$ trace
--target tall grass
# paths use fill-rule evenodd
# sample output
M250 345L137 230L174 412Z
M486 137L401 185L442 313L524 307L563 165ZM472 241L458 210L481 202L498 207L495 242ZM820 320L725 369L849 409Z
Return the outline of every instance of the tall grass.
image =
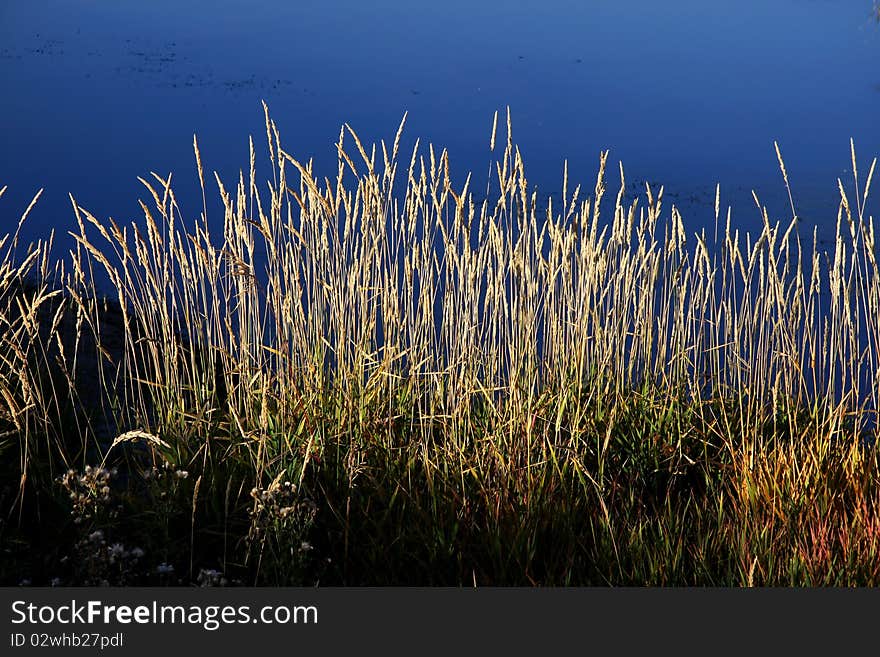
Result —
M14 490L8 488L2 492L4 497L11 494L20 502L31 457L37 455L51 463L60 459L63 463L70 452L69 446L61 444L58 426L68 408L70 386L57 376L52 376L48 365L64 355L58 348L61 343L60 326L63 315L62 291L58 289L59 265L49 259L54 234L27 247L24 253L19 253L19 230L40 197L39 191L22 215L15 233L0 237L0 383L0 460L19 471L20 477ZM6 190L5 185L0 191L1 198Z
M763 209L764 229L756 237L738 232L715 194L715 231L689 234L677 207L667 212L661 187L629 200L622 164L613 208L606 202L607 152L589 196L563 176L561 202L544 201L531 191L509 121L482 203L475 202L471 176L454 181L446 151L416 148L401 161L402 122L392 144L365 147L347 125L339 132L337 177L324 180L282 148L279 129L265 112L271 181L259 180L252 140L249 167L230 190L216 174L207 182L196 140L193 145L204 202L201 218L191 223L180 211L169 176L145 179L144 220L125 226L100 220L73 201L76 245L61 272L64 301L50 327L50 343L66 316L74 338L56 357L71 389L57 395L79 400L83 358L101 359L91 370L103 408L78 434L108 463L125 451L134 471L144 473L144 458L194 475L178 485L191 579L202 530L223 536L223 571L246 565L257 581L484 583L874 583L879 520L876 449L880 371L880 292L873 220L864 213L876 160L861 183L853 147L853 188L841 184L834 250L821 252L814 232L803 245L794 200L790 219L775 223ZM38 416L53 400L28 392L18 361L3 362L4 417ZM4 322L27 327L28 305L4 306ZM32 254L16 269L3 261L10 277L40 258ZM32 291L37 301L59 293L40 286ZM25 328L7 338L20 350ZM208 205L215 184L223 207ZM496 152L497 114L489 146ZM8 435L29 435L16 423ZM789 178L777 147L783 183Z

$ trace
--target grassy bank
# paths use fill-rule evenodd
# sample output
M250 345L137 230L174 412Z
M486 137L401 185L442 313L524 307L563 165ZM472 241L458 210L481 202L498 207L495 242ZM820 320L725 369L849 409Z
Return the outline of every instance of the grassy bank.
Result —
M544 203L531 192L509 127L491 135L497 164L482 204L473 201L471 178L454 179L445 153L429 148L399 159L398 140L367 150L348 128L340 132L338 175L323 180L285 151L267 112L266 137L273 171L268 182L257 176L253 143L249 166L232 188L206 174L193 142L205 205L198 221L181 215L169 178L149 178L143 220L126 226L95 218L74 201L76 248L56 259L48 241L24 250L9 236L0 274L0 454L3 466L0 575L5 583L218 584L875 584L880 576L880 485L877 454L880 291L873 223L863 212L874 166L861 181L853 152L854 189L842 192L833 251L821 252L813 235L801 236L794 216L779 225L766 216L760 236L741 235L716 201L716 230L690 235L676 208L666 209L661 188L627 199L623 168L613 207L606 194L606 153L589 193L563 180L561 202Z

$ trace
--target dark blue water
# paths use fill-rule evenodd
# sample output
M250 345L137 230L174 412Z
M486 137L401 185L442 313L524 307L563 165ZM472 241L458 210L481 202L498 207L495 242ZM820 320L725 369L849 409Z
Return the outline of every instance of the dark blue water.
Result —
M17 1L0 2L0 184L10 188L0 203L0 233L14 226L34 191L46 190L25 231L29 238L74 228L68 192L96 215L126 221L141 215L136 200L146 196L136 177L173 171L184 212L195 218L202 209L191 143L197 132L206 169L216 169L229 184L248 166L247 135L252 134L263 153L264 128L260 100L266 100L288 150L302 160L314 157L318 175L335 175L335 142L342 122L349 122L366 142L393 137L404 110L409 112L403 152L418 138L450 149L453 178L459 187L469 169L476 173L472 189L486 186L492 113L509 105L530 180L543 196L559 192L564 159L568 159L572 179L593 187L600 149L611 148L611 190L616 189L616 160L623 160L629 180L664 182L669 200L681 205L689 231L712 223L715 183L721 183L723 205L732 204L734 224L754 230L759 216L750 195L753 188L777 219L791 215L772 143L777 139L786 159L799 215L827 236L836 218L838 176L851 188L849 138L854 138L864 173L880 149L880 28L871 18L871 0L743 0L733 3L681 0L499 2L431 2L300 0L152 0L148 3L73 0ZM868 209L877 216L879 188Z

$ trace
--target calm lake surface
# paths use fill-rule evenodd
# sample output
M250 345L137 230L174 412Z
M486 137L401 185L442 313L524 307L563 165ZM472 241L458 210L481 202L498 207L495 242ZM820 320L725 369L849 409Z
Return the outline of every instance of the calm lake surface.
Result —
M777 140L785 157L799 215L827 237L837 217L837 177L852 189L849 139L854 137L862 179L880 148L880 27L871 17L871 0L742 0L735 2L629 0L438 2L283 0L152 0L148 3L69 0L4 0L0 6L0 185L10 186L0 205L0 234L12 229L37 188L46 189L25 231L28 239L74 228L68 192L99 217L126 221L141 216L137 202L146 192L135 177L172 172L184 212L194 218L202 209L191 143L197 133L205 166L231 185L248 162L247 135L253 134L259 153L265 153L261 99L268 103L287 150L303 161L313 156L319 176L335 174L335 144L342 122L349 122L365 141L392 140L404 110L409 112L403 147L406 159L416 137L449 149L454 182L459 187L472 169L475 188L485 187L493 112L511 106L515 139L523 151L528 177L544 198L561 190L563 161L568 158L571 178L593 189L600 149L611 149L609 190L618 188L617 161L623 160L628 180L665 183L667 199L681 207L689 233L712 224L715 183L721 183L722 205L732 204L734 224L754 231L760 220L750 193L754 189L776 219L791 215L772 141ZM868 206L877 217L879 188Z

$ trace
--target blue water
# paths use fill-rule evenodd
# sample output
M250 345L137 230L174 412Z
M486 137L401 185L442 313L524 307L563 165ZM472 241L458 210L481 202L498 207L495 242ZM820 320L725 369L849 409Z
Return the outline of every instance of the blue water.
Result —
M681 206L689 232L712 224L715 183L721 183L723 205L732 204L734 224L754 230L759 216L750 195L753 188L777 219L791 216L772 141L782 148L805 233L814 222L825 237L833 228L838 206L837 177L852 188L849 139L854 138L863 176L880 147L880 25L871 19L871 0L742 0L735 2L630 0L438 2L322 0L152 0L148 3L70 0L0 2L0 184L10 188L0 203L0 234L12 228L36 189L46 189L24 232L29 239L74 228L68 192L97 216L124 221L141 216L136 200L146 195L136 176L172 172L184 212L196 217L202 209L191 143L197 132L206 169L217 170L230 186L248 163L247 136L252 133L262 153L264 131L261 99L268 103L287 150L303 161L313 156L319 176L335 174L335 144L341 123L349 122L366 142L392 139L404 111L410 112L403 146L406 153L416 138L449 148L456 185L473 169L477 189L484 185L491 156L488 145L493 113L510 105L516 141L522 148L529 178L543 196L559 193L566 158L572 179L593 189L600 150L611 148L609 189L616 190L617 160L623 160L629 181L648 180L666 184L667 199ZM868 209L877 216L879 188Z

